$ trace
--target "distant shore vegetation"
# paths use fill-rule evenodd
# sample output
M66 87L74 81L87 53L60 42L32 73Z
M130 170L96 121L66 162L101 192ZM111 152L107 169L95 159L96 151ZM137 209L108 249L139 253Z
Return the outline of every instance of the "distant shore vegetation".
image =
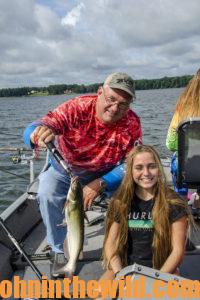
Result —
M94 93L96 92L98 88L102 83L96 83L88 85L80 84L82 85L74 84L60 84L50 85L47 87L28 87L10 88L6 88L0 89L0 97L8 97L31 96L46 96L50 95L71 94ZM160 89L171 88L178 88L186 86L193 76L191 75L184 75L186 76L172 77L165 77L158 79L145 79L135 80L135 86L136 90Z

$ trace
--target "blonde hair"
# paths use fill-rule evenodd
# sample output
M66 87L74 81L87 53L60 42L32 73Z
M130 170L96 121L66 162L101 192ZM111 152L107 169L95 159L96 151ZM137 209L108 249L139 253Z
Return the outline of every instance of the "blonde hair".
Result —
M176 105L176 110L178 114L179 118L178 122L180 123L182 121L188 118L189 117L199 117L200 115L200 68L190 81L180 96L178 101Z
M112 257L117 254L120 256L123 266L127 266L127 252L128 230L128 213L130 212L131 204L134 200L136 187L137 186L133 179L132 172L132 168L135 158L138 154L146 152L151 153L158 167L158 180L154 188L154 195L155 203L152 212L152 218L154 225L154 232L152 248L153 254L153 267L157 269L161 268L161 267L169 255L172 249L171 240L171 225L169 219L169 208L170 204L175 204L184 207L189 216L189 211L186 202L181 199L174 191L167 187L166 180L160 158L156 150L151 146L139 145L130 152L127 159L126 174L120 186L110 203L106 219L105 236L104 241L103 254L104 266L109 267L109 262L106 257L105 252L105 245L111 225L114 221L119 220L120 230L116 250Z

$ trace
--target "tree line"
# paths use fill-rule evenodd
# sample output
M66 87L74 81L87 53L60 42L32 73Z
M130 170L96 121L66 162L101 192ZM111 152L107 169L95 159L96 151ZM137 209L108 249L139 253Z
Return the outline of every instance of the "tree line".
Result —
M47 87L32 87L10 88L6 88L0 89L0 97L9 97L16 96L14 97L23 96L28 96L41 94L42 95L48 95L71 94L95 93L100 85L103 83L96 83L88 85L80 84L82 85L74 84L60 84L50 85ZM135 80L135 86L136 90L160 89L169 88L178 88L186 86L193 76L191 75L184 75L186 76L169 77L165 77L158 79L145 79Z

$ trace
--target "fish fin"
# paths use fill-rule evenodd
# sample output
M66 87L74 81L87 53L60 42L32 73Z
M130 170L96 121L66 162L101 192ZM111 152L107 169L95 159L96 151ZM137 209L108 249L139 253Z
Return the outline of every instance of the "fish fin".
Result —
M68 272L65 274L65 278L67 278L71 280L72 278L73 280L73 277L74 273L72 272Z
M84 217L89 225L90 222L87 215L85 211L84 212Z
M64 253L65 258L68 260L69 260L69 256L70 258L69 253L69 249L68 245L67 236L64 241L63 247Z
M68 201L67 197L62 211L63 215L64 214L69 201Z
M63 222L59 224L57 224L57 227L66 227L67 225L66 221L64 219Z
M70 243L70 237L68 233L67 235L67 239L66 243L67 241L67 246L69 257L71 257L72 252L71 254Z
M53 278L54 277L63 277L71 279L73 278L74 273L73 271L69 269L68 271L67 266L63 267L62 267L56 270L55 273L52 273Z
M83 260L84 256L84 254L83 249L82 249L79 254L79 258L77 259L82 260Z

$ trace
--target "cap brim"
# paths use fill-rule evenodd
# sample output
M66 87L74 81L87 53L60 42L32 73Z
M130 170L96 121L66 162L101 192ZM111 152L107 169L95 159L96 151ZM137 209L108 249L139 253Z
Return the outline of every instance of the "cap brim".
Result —
M122 85L114 84L108 84L110 88L114 88L125 91L127 93L133 97L136 95L133 93L128 89L125 89L127 88L120 86Z

